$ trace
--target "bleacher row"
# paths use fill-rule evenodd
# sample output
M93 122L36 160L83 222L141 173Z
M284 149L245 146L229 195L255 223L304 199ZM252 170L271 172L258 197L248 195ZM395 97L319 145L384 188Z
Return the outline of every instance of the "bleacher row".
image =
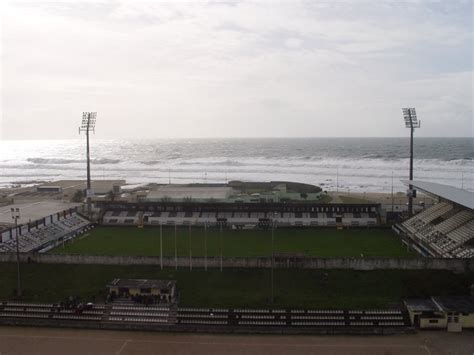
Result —
M185 324L205 324L212 325L216 322L227 322L224 324L231 325L262 326L320 327L335 326L341 327L362 326L370 326L374 327L383 326L397 327L402 326L409 326L409 320L407 314L400 310L378 310L356 311L334 310L286 310L278 309L274 310L270 309L231 309L227 310L207 309L198 308L194 310L188 309L184 312L178 308L177 317L177 322Z
M329 326L346 327L406 327L411 325L406 311L398 310L392 310L388 312L384 310L361 311L325 310L300 310L242 309L182 308L138 305L122 306L117 306L113 304L103 305L91 305L86 309L79 311L75 309L65 309L56 304L33 304L9 302L2 302L0 306L0 318L31 318L46 319L94 321L121 323L163 324L174 325L178 324L189 325L219 325L242 326L280 326L303 327L325 327Z
M28 252L37 251L59 240L65 240L87 231L92 227L86 219L75 213L45 226L44 225L38 228L33 228L29 231L20 235L18 240L20 252ZM16 252L16 237L0 243L0 252Z
M456 207L452 204L448 202L440 202L433 206L423 211L402 223L402 226L414 240L421 243L433 256L470 258L474 256L474 248L465 244L474 238L474 213L472 210Z
M356 227L361 226L373 226L377 225L377 217L375 213L344 213L337 215L332 213L318 212L280 212L276 213L270 212L167 212L117 211L106 211L103 217L103 223L110 225L136 225L142 223L145 225L182 225L216 226L220 221L230 225L257 225L261 223L268 223L269 219L277 220L278 225L285 226L334 226L339 225ZM341 219L337 223L337 218Z
M33 318L46 319L69 320L101 321L105 308L103 305L96 305L86 310L69 309L60 307L55 304L34 304L10 302L4 302L0 304L0 318Z

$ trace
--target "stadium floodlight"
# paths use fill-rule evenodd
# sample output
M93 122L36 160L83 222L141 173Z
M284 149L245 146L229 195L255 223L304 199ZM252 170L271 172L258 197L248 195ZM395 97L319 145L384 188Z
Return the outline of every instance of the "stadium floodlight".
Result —
M97 112L83 112L81 125L79 128L79 134L82 132L86 132L86 141L87 169L87 188L86 193L89 219L91 219L91 198L92 194L90 174L90 155L89 136L89 132L95 132L95 127L97 115Z
M413 137L415 128L421 128L421 121L417 117L415 108L402 108L403 115L405 123L406 128L410 128L410 167L409 178L411 182L413 179ZM410 218L413 214L413 197L416 197L416 192L410 183L407 193L408 201L408 213Z
M16 289L17 298L21 299L22 295L21 284L20 267L20 263L19 242L19 235L20 231L18 227L18 220L20 217L20 209L18 208L11 208L11 212L12 218L15 222L16 247L16 251L17 271L17 291Z

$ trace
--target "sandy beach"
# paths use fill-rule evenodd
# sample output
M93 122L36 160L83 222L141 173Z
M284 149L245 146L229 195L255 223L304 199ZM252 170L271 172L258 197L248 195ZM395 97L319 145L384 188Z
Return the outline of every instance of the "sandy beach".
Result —
M370 202L379 203L385 206L386 209L390 210L393 201L394 209L395 211L404 209L408 200L404 192L394 192L392 197L392 193L368 192L356 192L352 193L344 192L328 191L328 195L332 198L331 203L363 203ZM434 199L429 196L419 193L417 198L413 199L414 206L430 206L434 203Z

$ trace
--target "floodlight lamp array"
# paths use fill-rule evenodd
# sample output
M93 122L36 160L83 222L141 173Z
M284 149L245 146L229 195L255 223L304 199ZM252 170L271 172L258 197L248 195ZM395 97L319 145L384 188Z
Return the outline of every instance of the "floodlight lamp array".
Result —
M95 126L97 114L97 112L83 112L81 126L79 127L79 131L93 131L95 130Z
M406 128L419 128L420 126L421 121L418 121L415 108L402 108L403 115L405 123Z
M20 212L19 208L11 208L12 218L12 219L19 218L20 216Z

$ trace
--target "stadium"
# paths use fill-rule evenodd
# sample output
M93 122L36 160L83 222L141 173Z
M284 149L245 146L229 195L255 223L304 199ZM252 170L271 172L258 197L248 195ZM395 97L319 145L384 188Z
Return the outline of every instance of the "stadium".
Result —
M17 239L22 270L27 276L24 296L34 304L16 301L3 302L0 314L2 323L22 322L40 325L58 322L67 326L87 323L89 327L191 331L248 332L303 332L378 333L402 332L415 326L431 328L436 320L415 323L409 313L424 314L415 307L423 302L411 301L409 310L401 301L405 299L423 299L431 295L443 298L450 304L450 311L467 315L460 328L471 328L472 308L462 306L472 298L466 295L472 282L472 235L473 212L465 191L420 181L405 181L429 196L436 202L398 224L387 223L387 212L380 203L365 201L346 203L328 202L316 187L303 187L315 191L313 195L282 187L282 182L266 185L274 191L255 192L255 186L244 194L241 188L237 193L229 186L173 186L153 188L147 193L140 191L133 195L94 198L91 219L84 204L1 231L2 283L14 286L14 265ZM133 303L126 297L107 304L104 288L114 280L124 278L125 283L163 284L162 280L172 280L178 291L175 302L149 306ZM49 302L53 299L68 299L72 294L98 303L90 309L56 309L57 305ZM146 298L147 286L133 291ZM437 282L429 282L432 271L437 270ZM10 292L6 287L0 297L8 300ZM436 310L441 318L448 311ZM450 297L465 297L454 302ZM452 327L448 321L444 328Z
M472 202L467 191L443 185L412 180L412 185L438 202L402 222L390 226L387 222L387 213L380 204L367 201L355 203L325 203L318 194L313 199L291 200L268 202L263 192L243 195L239 189L237 196L230 186L189 186L171 185L152 190L136 201L98 198L94 203L95 223L89 222L85 210L71 209L50 215L14 228L7 228L1 232L0 252L16 252L16 232L19 236L19 248L21 252L77 253L97 255L147 255L188 256L191 248L194 256L220 256L271 256L271 234L275 237L275 252L324 257L381 257L385 256L414 257L471 258L474 254L472 245L474 216ZM284 184L280 182L271 186L280 186L280 190L269 191L273 201L283 199L276 192L280 192ZM161 235L161 246L156 240ZM310 187L315 191L320 192L316 187ZM289 193L284 185L286 197Z
M161 233L164 255L173 256L173 244L177 243L177 255L188 256L191 245L195 256L218 255L221 241L227 256L271 256L270 236L274 233L277 252L319 256L405 256L410 254L390 230L381 228L381 204L366 201L362 203L325 203L320 196L321 188L300 184L305 191L303 200L300 191L291 192L283 182L269 184L280 189L267 192L273 201L269 203L264 190L257 193L256 184L252 184L252 193L242 194L242 189L232 192L234 184L227 186L165 186L149 192L138 201L125 201L118 199L98 199L94 201L95 223L88 222L87 211L75 208L48 216L18 227L20 252L46 252L121 255L160 255L155 238ZM15 227L2 232L1 250L14 252L16 247ZM203 250L205 237L208 243L208 250ZM291 194L297 196L301 200L290 200Z

